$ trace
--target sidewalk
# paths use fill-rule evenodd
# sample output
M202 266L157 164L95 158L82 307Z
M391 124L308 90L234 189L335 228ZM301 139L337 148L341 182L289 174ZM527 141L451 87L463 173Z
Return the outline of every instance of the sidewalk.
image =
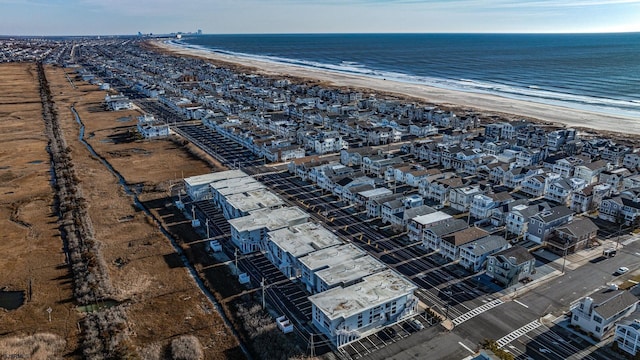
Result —
M590 344L582 350L567 359L579 360L599 349L609 352L608 346L610 345L613 334L611 334L602 340L598 341L569 327L570 319L564 315L555 318L550 314L549 314L541 318L541 323L551 329L556 326L557 326L567 333L567 337L573 341L578 341ZM611 358L616 358L620 354L616 354L610 351ZM559 330L553 330L557 332Z
M609 248L616 248L616 242L612 240L604 240L601 245L594 247L581 250L571 254L567 254L564 258L561 256L544 249L539 250L534 252L534 254L551 262L561 269L564 263L565 270L574 270L579 267L584 265L590 261L602 255L603 250ZM618 249L622 249L623 244L618 245Z

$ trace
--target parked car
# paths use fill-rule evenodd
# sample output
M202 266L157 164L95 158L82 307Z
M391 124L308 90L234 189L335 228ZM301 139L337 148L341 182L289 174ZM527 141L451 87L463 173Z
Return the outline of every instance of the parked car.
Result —
M615 257L617 253L617 250L610 248L609 249L605 249L603 252L603 256L608 257Z
M621 267L617 269L616 273L617 275L621 275L626 273L630 270L629 269L628 267Z
M416 319L410 319L409 322L413 328L417 331L424 329L424 325L418 320Z

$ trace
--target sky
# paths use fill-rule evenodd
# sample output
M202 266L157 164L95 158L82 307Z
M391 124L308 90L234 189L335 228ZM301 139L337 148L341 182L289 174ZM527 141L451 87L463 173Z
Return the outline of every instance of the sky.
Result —
M640 0L365 0L0 0L0 35L118 35L122 34L187 32L201 29L206 34L281 33L573 33L594 32L640 32Z

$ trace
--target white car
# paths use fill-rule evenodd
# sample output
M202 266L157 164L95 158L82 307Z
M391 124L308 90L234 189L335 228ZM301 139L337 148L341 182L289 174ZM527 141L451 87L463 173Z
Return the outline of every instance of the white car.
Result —
M616 274L622 275L623 274L627 273L629 270L629 268L625 267L621 267L617 269Z

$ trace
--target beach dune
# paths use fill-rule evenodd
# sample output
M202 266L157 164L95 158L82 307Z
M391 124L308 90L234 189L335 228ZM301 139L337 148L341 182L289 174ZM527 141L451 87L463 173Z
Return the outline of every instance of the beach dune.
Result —
M593 112L552 105L507 98L494 95L443 89L425 85L408 83L342 73L328 70L314 69L295 65L264 61L214 52L206 50L188 49L168 42L154 41L153 45L175 54L199 57L215 61L224 62L255 69L258 73L274 76L290 76L317 80L338 87L357 88L364 92L368 89L374 92L394 94L399 97L418 99L430 104L457 109L468 109L489 115L496 114L512 120L523 119L554 123L576 128L592 129L599 131L615 132L626 135L640 135L640 118Z

